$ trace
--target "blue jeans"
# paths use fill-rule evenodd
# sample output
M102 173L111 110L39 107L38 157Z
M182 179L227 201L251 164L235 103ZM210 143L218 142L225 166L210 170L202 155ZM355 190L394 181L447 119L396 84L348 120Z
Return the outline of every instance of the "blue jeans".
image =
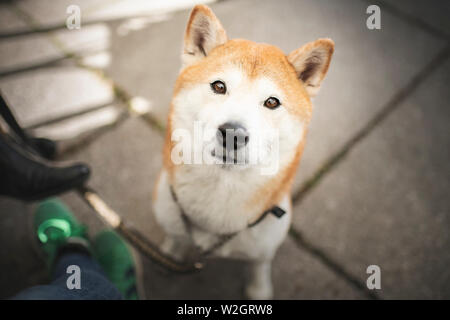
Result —
M69 252L62 255L58 258L53 271L52 280L50 284L37 286L26 289L18 294L12 299L21 300L115 300L122 299L122 296L118 290L107 278L99 265L87 254L75 252L73 253ZM80 289L69 289L67 285L67 280L72 274L67 272L67 268L71 265L77 265L80 269Z

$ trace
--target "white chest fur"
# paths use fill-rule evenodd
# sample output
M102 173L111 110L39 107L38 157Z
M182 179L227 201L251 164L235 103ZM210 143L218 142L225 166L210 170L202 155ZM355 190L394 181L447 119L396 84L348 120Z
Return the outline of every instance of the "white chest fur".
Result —
M241 171L224 169L219 166L206 166L184 165L177 169L175 173L175 188L178 200L188 217L197 225L213 233L218 234L231 233L245 228L248 224L256 219L263 210L262 206L248 206L249 199L253 196L258 188L267 178L252 171L247 170Z
M191 220L203 228L207 228L210 232L204 232L194 227L192 234L188 233L182 218L180 208L171 195L167 172L163 170L157 187L158 195L154 205L155 217L168 235L177 238L186 245L191 241L204 250L211 247L218 239L215 233L220 234L240 231L233 239L213 253L218 256L258 260L271 258L285 237L289 227L291 218L291 210L287 193L278 205L287 212L280 219L270 214L254 227L248 228L249 218L253 214L256 218L262 213L262 209L246 209L243 205L253 191L248 187L249 180L243 179L247 176L241 173L241 179L234 181L230 181L222 177L210 181L205 177L193 175L196 179L191 180L189 176L199 168L192 168L185 171L190 174L185 176L179 172L177 176L177 196L179 203Z

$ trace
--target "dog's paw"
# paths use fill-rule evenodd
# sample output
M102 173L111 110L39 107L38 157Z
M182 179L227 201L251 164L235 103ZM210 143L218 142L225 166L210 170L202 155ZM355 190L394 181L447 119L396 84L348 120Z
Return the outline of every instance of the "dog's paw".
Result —
M269 300L273 298L273 289L271 284L264 284L250 283L245 289L245 294L248 299L253 300Z
M184 257L184 253L183 251L174 239L170 238L166 238L163 242L160 247L160 250L165 254L177 261L183 261Z

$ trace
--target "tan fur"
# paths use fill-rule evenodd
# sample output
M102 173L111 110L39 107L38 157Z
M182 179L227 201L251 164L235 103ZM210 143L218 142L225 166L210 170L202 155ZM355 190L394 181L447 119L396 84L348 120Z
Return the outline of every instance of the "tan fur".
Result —
M313 62L319 60L323 60L324 62L319 69L315 76L303 83L310 96L314 96L318 89L328 70L334 50L334 42L330 39L319 39L313 42L306 44L290 53L287 58L297 71L297 76L301 79L302 73L308 65L308 62Z
M216 75L231 70L239 69L237 74L248 82L254 82L266 91L265 82L269 83L268 88L275 86L277 91L282 97L281 108L285 109L281 115L285 118L270 118L290 120L283 127L284 157L280 169L276 175L262 179L255 179L252 188L247 188L247 181L240 178L241 190L248 189L238 197L237 206L229 206L225 201L215 207L216 211L211 213L212 206L210 199L216 199L217 188L214 179L204 193L210 195L209 203L203 207L194 207L194 212L209 224L214 217L216 225L211 224L211 228L218 236L226 225L233 227L230 221L241 223L254 222L262 213L276 204L288 211L286 215L277 221L269 220L250 230L244 228L235 241L220 249L216 254L225 257L237 252L245 251L249 259L254 261L256 266L253 273L257 277L252 280L246 290L251 298L266 298L271 296L270 271L270 260L288 232L292 211L292 203L289 195L304 148L308 126L312 115L312 107L311 98L316 94L329 67L335 44L329 39L319 39L303 46L286 55L278 48L272 45L240 39L228 40L224 29L212 11L207 6L199 5L193 9L186 29L182 56L183 67L176 81L173 92L174 99L170 106L163 155L164 175L158 177L156 184L160 189L162 195L158 200L158 191L156 186L153 194L158 219L165 227L165 231L171 234L167 242L167 251L175 254L178 250L174 244L184 246L186 238L181 237L185 231L179 212L178 204L173 202L169 189L173 186L176 191L176 181L184 180L186 205L207 202L209 198L200 196L196 191L204 185L195 183L195 179L203 175L203 168L197 169L197 176L192 178L192 171L186 171L184 165L175 165L170 158L175 144L171 139L172 133L180 118L180 106L199 88L207 88ZM207 238L190 237L194 243L209 246ZM198 108L214 108L214 104L197 103ZM222 199L234 198L235 189L228 188L228 195ZM239 102L232 107L240 107ZM212 109L202 109L213 113ZM217 125L211 120L212 126ZM292 130L297 131L291 135Z
M297 147L294 159L277 175L263 186L259 188L249 200L246 205L249 208L254 206L261 207L260 211L262 212L270 208L279 203L284 195L290 193L293 181L300 162L301 156L303 152L306 133L305 129L304 137Z
M233 65L243 69L250 79L261 77L268 77L280 86L288 99L284 105L289 112L303 123L308 124L312 113L312 107L310 98L305 88L306 84L298 80L299 73L294 66L297 62L297 68L301 67L302 59L307 53L319 48L329 51L328 59L320 71L319 82L323 79L328 70L335 44L329 39L319 39L295 50L287 56L278 48L272 45L254 42L241 39L234 39L216 47L204 58L198 62L182 70L175 84L173 96L177 95L180 90L208 81L210 75ZM246 205L250 206L258 204L264 199L263 210L267 209L277 203L284 194L289 191L303 151L304 138L297 147L297 151L293 160L281 173L259 189ZM171 123L172 105L169 114L163 154L164 166L172 180L175 167L170 158L173 143L171 139L172 128ZM226 33L219 21L208 7L199 4L193 9L188 22L185 34L185 48L190 40L189 35L191 31L192 22L199 13L203 13L218 23L220 35L226 38Z
M270 78L282 88L288 99L285 104L289 112L298 117L303 121L308 121L311 114L311 106L309 97L300 81L298 81L297 74L293 66L289 62L283 52L275 46L240 39L228 40L224 45L217 47L206 57L197 63L186 68L180 73L175 85L174 96L176 96L179 91L192 85L207 82L210 76L218 71L231 66L236 66L244 70L248 77L252 79L264 76Z
M184 69L180 74L175 84L174 97L181 90L200 83L209 81L210 75L220 70L232 66L237 66L246 72L249 78L268 77L278 84L283 90L288 100L284 104L288 111L302 122L307 124L311 119L312 108L310 99L302 84L298 79L295 69L281 50L274 46L266 44L261 44L246 40L236 39L238 40L230 40L225 44L215 48L210 54L199 62ZM250 199L247 205L251 206L258 204L258 208L263 203L262 210L266 210L279 201L284 194L289 191L303 151L304 138L298 146L295 157L289 165L277 176L256 192L254 197ZM170 159L170 155L173 144L170 139L170 134L166 134L164 154L164 164L169 173L169 177L173 176L174 166ZM169 114L167 131L171 133L171 115Z
M169 175L169 179L172 184L173 180L173 171L174 165L171 159L171 151L173 147L173 143L171 139L172 129L172 120L173 106L171 105L169 110L169 114L166 128L165 141L163 148L163 165L164 167L167 171Z

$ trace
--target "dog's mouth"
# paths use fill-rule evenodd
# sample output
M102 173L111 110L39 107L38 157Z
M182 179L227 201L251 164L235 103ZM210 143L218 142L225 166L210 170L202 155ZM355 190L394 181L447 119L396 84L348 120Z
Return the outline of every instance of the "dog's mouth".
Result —
M236 151L226 152L225 149L221 150L219 148L219 153L218 151L217 153L215 149L211 151L211 156L212 156L220 162L217 164L226 165L246 165L248 161L245 157L239 157L238 151Z

